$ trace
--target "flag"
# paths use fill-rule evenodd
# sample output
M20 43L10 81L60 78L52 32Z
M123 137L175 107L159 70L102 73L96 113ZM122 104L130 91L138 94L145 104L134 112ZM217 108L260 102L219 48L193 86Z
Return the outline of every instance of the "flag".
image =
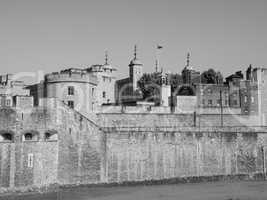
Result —
M157 45L157 49L162 49L163 47L159 45Z

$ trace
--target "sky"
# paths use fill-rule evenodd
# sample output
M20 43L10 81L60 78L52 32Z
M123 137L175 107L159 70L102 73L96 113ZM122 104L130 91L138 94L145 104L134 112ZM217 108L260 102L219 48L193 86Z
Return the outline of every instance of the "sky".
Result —
M133 56L134 45L137 44L137 57L144 63L143 72L154 72L157 44L163 46L159 53L160 65L167 71L179 74L186 64L186 56L189 51L191 55L190 62L194 69L201 71L211 68L222 72L226 76L238 70L244 70L251 64L255 67L267 67L267 1L263 0L124 0L9 0L0 0L0 74L23 72L38 72L49 73L72 67L78 68L82 65L103 64L105 51L108 51L110 63L118 69L117 79L128 76L128 65Z

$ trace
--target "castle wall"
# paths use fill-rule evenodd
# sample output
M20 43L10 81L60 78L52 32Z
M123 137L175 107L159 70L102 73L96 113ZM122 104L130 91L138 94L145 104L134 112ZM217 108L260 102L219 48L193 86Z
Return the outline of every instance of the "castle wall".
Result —
M58 145L57 141L44 141L44 133L52 128L51 121L49 120L51 113L44 109L33 109L29 111L21 112L17 112L9 108L0 109L0 133L11 133L13 137L13 141L0 141L0 191L4 188L11 188L44 187L44 186L53 184L57 182L57 171ZM37 140L29 141L23 141L23 135L26 133L33 133L37 134Z
M0 141L0 192L7 190L20 190L25 191L29 189L39 188L49 186L55 184L64 185L86 183L100 183L103 176L103 163L102 158L104 142L101 132L98 126L82 115L69 108L65 105L58 102L53 102L51 99L44 104L46 106L22 110L15 110L8 108L0 109L0 134L12 133L14 140L10 141L4 140ZM33 133L37 136L35 140L25 141L24 136L25 133ZM46 133L52 133L57 134L56 139L46 140Z
M220 114L205 114L197 115L199 114L194 115L193 113L189 114L176 114L156 113L158 114L152 113L126 113L122 114L118 113L98 113L98 117L100 125L104 127L177 127L198 126L202 127L209 126L221 126L221 117L222 117L223 125L226 126L260 126L260 119L258 116L238 115L224 114L226 115L221 116Z
M59 124L58 124L61 128L61 132L59 140L59 152L58 175L58 180L59 184L63 185L70 184L78 184L85 183L83 184L97 183L101 182L102 174L103 169L102 154L104 150L103 137L102 133L97 125L90 121L85 117L74 111L65 106L65 109L60 109L61 111L59 118L58 117Z
M210 107L202 108L204 107L198 108L197 109L193 102L193 103L189 103L189 105L184 106L181 104L173 109L171 107L167 106L153 106L149 105L129 106L100 106L96 111L96 113L102 114L109 113L113 113L111 114L120 113L126 113L145 114L191 114L195 112L197 113L204 114L221 114L221 108L219 107L208 108ZM237 108L223 107L222 112L223 110L223 114L229 114L240 115L241 113L241 109ZM185 98L183 102L187 102L191 100L194 101L196 99L192 98Z
M191 112L191 113L195 111L196 109L197 101L197 97L195 96L176 96L176 104L175 111L178 112L182 112L186 113Z
M218 128L217 132L199 131L193 130L180 132L173 130L168 132L159 130L150 130L144 131L134 130L130 131L118 130L107 130L106 135L107 139L106 164L106 182L115 182L156 180L180 177L227 175L262 173L264 164L262 146L265 145L264 153L267 154L266 147L267 137L266 133L236 132L229 132L225 131L221 132Z
M225 175L250 174L263 172L263 160L267 161L265 157L267 146L267 132L266 127L256 127L258 120L245 115L224 115L225 127L220 127L220 115L201 115L200 120L198 115L190 114L126 114L97 114L97 124L74 110L59 102L48 99L46 104L44 100L39 107L19 111L6 108L0 110L0 134L7 132L14 134L14 141L0 141L0 192L9 189L17 190L43 187L55 184L64 185L93 184L108 183L130 181L157 180L180 177ZM31 141L23 141L23 135L29 132L37 134L37 140ZM58 138L51 141L45 139L46 132L57 133Z
M10 155L15 154L15 159L11 156L9 158L13 161L15 160L15 163L11 163L11 166L15 164L14 168L15 174L15 180L9 180L14 182L14 186L19 188L20 187L34 186L35 187L44 187L44 186L57 183L57 176L58 154L58 147L57 142L29 142L25 143L15 144L16 147L10 151ZM29 156L31 153L33 156L33 167L29 167ZM10 169L11 176L13 175L12 173L13 169Z

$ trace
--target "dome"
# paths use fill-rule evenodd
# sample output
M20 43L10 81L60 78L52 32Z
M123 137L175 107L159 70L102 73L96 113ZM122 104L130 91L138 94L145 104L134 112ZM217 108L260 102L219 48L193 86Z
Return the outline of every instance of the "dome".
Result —
M139 59L135 58L132 60L131 61L129 65L131 66L134 65L143 65Z

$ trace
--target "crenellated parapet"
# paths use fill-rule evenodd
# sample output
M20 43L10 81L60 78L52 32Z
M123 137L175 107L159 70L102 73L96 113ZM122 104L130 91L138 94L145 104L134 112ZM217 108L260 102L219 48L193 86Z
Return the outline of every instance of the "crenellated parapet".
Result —
M97 78L95 75L87 73L86 71L87 70L70 68L70 69L59 71L61 72L56 72L45 75L45 81L48 83L67 82L87 83L97 85Z

